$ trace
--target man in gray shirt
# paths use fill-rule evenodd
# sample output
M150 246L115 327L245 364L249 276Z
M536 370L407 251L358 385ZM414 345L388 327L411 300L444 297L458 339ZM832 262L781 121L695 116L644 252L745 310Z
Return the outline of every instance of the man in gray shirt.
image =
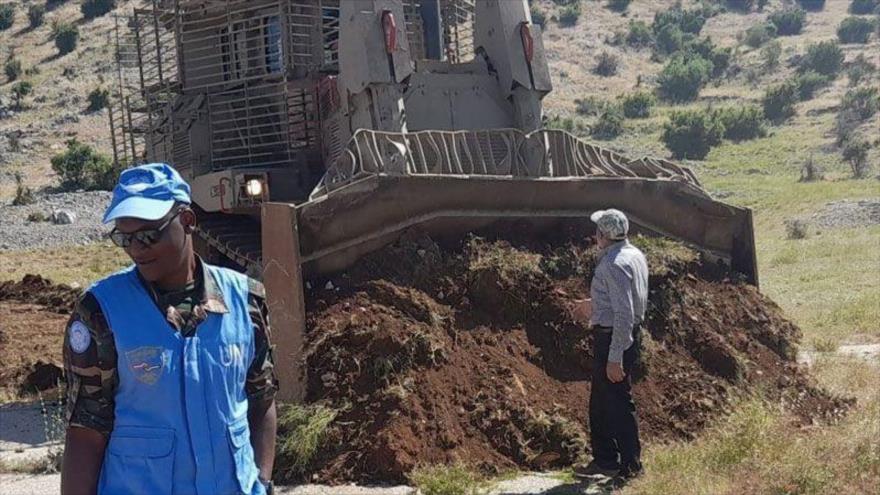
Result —
M624 213L614 208L593 213L590 218L597 226L596 237L601 253L591 284L592 313L590 321L594 331L594 351L589 412L593 460L588 466L576 468L575 473L586 476L600 474L628 479L639 475L642 471L637 416L631 392L631 374L640 352L640 328L645 316L648 291L648 268L644 254L627 240L629 223Z

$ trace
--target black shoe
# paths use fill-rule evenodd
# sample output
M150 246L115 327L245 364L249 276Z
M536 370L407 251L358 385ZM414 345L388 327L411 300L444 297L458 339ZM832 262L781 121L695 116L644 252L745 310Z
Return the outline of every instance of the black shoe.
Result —
M644 470L641 464L638 464L634 466L628 466L620 469L616 477L624 482L624 483L632 480L644 474Z
M615 467L606 468L599 465L594 460L585 466L581 464L573 469L575 477L584 477L603 476L612 478L619 475L619 468Z

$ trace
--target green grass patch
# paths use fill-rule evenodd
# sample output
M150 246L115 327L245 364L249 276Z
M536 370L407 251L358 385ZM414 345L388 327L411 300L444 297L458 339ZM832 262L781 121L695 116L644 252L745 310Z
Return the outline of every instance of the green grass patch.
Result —
M486 492L490 485L480 474L462 465L433 465L418 468L409 474L409 478L412 484L419 489L423 495L478 495Z
M285 404L280 406L278 421L279 428L278 443L276 450L279 461L278 470L282 472L281 478L289 479L303 472L325 441L330 425L336 418L339 411L320 404Z
M0 280L20 280L25 274L38 274L57 283L71 284L76 283L85 288L96 280L101 278L130 264L130 260L123 250L108 243L96 243L84 246L69 246L61 248L52 248L21 251L7 251L0 253Z

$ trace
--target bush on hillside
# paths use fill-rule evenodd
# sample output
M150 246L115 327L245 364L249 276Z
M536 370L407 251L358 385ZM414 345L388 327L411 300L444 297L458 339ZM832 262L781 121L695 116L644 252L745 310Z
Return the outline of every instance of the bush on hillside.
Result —
M761 49L762 66L767 69L772 69L778 67L782 51L782 44L777 40L773 40Z
M653 35L651 30L647 24L641 21L630 20L628 32L626 36L626 43L631 46L638 47L650 45L653 41Z
M580 3L572 3L574 4L567 5L560 10L558 16L558 22L561 27L570 27L576 24L581 14L581 8Z
M19 78L23 73L23 68L20 60L14 58L10 58L6 63L4 67L5 74L8 81L13 81Z
M628 7L632 0L608 0L608 8L614 11L618 12L622 12L626 11Z
M650 116L651 110L655 103L655 97L649 92L640 91L632 94L623 96L621 102L623 113L626 118L638 119L639 118L646 118Z
M758 48L776 37L776 29L775 25L768 23L763 23L751 27L746 30L742 41L747 45L753 48Z
M591 135L599 139L612 139L623 133L623 125L624 117L621 109L615 105L609 105L601 114L597 122L593 127L591 131Z
M109 100L109 90L102 88L96 88L88 94L89 105L87 110L92 112L100 110L108 106Z
M531 17L533 23L539 25L544 26L546 21L546 14L543 9L533 4L530 8Z
M861 17L853 16L843 19L837 30L838 39L843 43L854 43L863 44L867 43L874 28L877 21Z
M663 54L672 54L682 49L685 42L685 33L677 26L673 24L667 24L662 27L656 34L654 38L656 51Z
M556 129L566 131L577 136L581 136L587 133L588 127L584 124L583 119L566 117L552 116L546 119L544 127L547 129Z
M53 33L54 41L60 55L64 55L75 50L78 42L79 32L77 27L68 23L60 23L55 25Z
M728 9L741 12L749 12L753 9L756 4L756 0L726 0L725 4Z
M811 11L820 11L824 8L825 4L825 0L797 0L801 7L806 10Z
M91 19L107 14L116 7L116 0L84 0L80 8L81 12L86 20Z
M849 10L850 14L865 15L875 13L880 13L880 0L853 0L850 5Z
M859 179L867 177L870 169L867 159L868 151L871 147L870 143L864 140L856 138L846 142L843 148L842 153L843 159L850 165L854 178Z
M716 46L711 40L711 38L704 38L697 40L693 40L685 44L684 50L688 53L693 53L712 63L713 67L711 77L718 77L729 68L732 50L729 48L721 48Z
M653 21L652 28L655 33L659 33L664 26L673 25L677 27L684 33L699 34L706 21L706 13L701 9L683 9L680 5L676 5L666 10L656 13Z
M809 45L806 53L799 63L798 68L799 72L806 72L811 71L830 76L835 76L840 70L845 58L843 51L840 47L837 42L829 40Z
M12 95L14 99L14 108L21 109L23 100L27 95L31 94L33 90L33 86L31 82L27 81L20 81L16 83L11 87Z
M863 54L859 54L849 65L847 72L850 86L856 86L863 80L870 77L877 69L876 65L868 61Z
M724 130L721 124L710 112L702 111L682 111L673 113L669 122L665 123L661 139L676 159L703 159L708 154L712 147L720 144Z
M825 75L819 74L813 71L809 71L799 75L794 79L798 89L798 96L800 101L804 101L812 99L816 91L827 86L831 83L831 78Z
M792 80L768 89L763 98L762 103L765 117L770 121L781 122L795 114L795 110L794 106L798 100L799 93L797 85Z
M601 76L608 77L617 73L619 62L619 57L615 55L603 51L599 56L596 64L593 70L594 73Z
M766 122L762 110L755 106L741 106L739 107L730 107L717 110L715 116L724 128L724 138L736 141L742 141L754 139L766 136Z
M880 90L876 87L863 87L850 90L845 94L841 102L841 111L851 111L858 118L863 121L870 119L880 108Z
M686 56L679 53L667 62L658 78L658 89L662 97L673 102L693 101L698 95L700 90L709 79L713 71L713 64L699 56Z
M7 4L0 4L0 31L8 29L12 26L14 22L14 18L15 10L13 4L5 3Z
M803 28L806 18L806 14L804 10L799 8L789 8L780 11L774 12L770 15L769 20L776 28L778 35L786 36L799 34Z
M27 14L30 28L33 29L38 27L42 25L44 21L44 17L46 10L46 6L39 4L34 4L29 7Z
M608 105L608 101L593 96L589 96L581 99L575 99L576 108L576 112L578 115L589 116L597 116L601 114Z
M66 190L76 190L80 189L93 190L112 190L116 180L116 172L109 158L95 151L91 146L78 142L75 138L67 141L67 149L62 153L51 157L52 168L61 179L61 187Z

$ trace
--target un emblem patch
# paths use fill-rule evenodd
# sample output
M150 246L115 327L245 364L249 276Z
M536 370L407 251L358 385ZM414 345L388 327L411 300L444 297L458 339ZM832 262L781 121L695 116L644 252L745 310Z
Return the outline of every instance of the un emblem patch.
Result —
M158 347L145 346L126 352L126 356L129 364L129 368L137 380L148 385L152 385L156 383L163 373L164 367L163 347Z

